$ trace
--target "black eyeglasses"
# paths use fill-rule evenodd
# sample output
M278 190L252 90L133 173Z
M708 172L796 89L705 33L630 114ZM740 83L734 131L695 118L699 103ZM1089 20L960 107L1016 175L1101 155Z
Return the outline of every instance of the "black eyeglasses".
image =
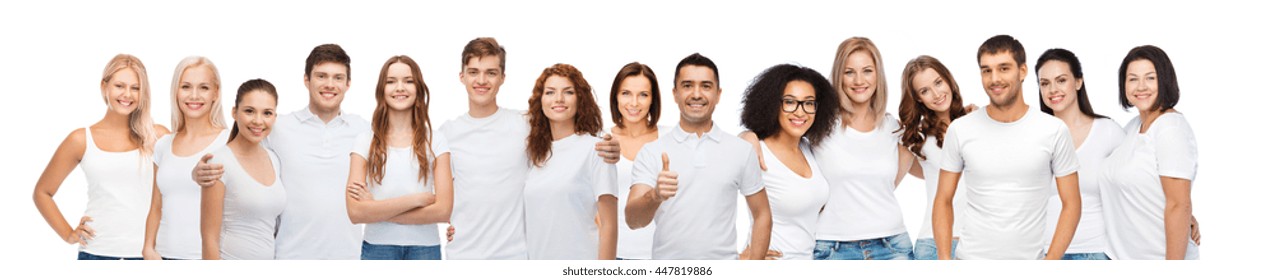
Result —
M798 101L794 99L782 99L782 108L783 112L788 113L794 113L799 107L804 112L808 114L813 114L816 110L816 101L814 100Z

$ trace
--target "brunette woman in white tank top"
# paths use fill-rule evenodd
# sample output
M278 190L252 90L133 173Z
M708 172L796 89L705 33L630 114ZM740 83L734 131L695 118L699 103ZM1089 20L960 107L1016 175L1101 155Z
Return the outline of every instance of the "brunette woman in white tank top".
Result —
M273 85L264 80L254 79L242 84L237 93L232 115L235 121L227 145L213 152L210 163L224 165L225 174L213 186L201 189L201 219L202 259L275 259L275 236L277 232L278 218L286 205L287 196L279 174L279 162L277 156L261 144L271 131L276 119L277 93Z
M146 260L169 259L201 259L201 246L199 222L200 187L190 178L189 172L201 159L200 155L206 155L226 145L230 132L224 121L220 97L220 77L214 64L205 57L191 56L182 60L175 69L172 85L172 126L175 133L161 137L155 145L154 158L155 182L150 203L150 214L146 217L145 238L142 253Z
M136 57L120 53L108 63L100 83L102 98L107 104L105 116L98 122L86 128L73 130L60 145L36 185L33 196L37 209L60 238L69 244L80 244L78 260L140 259L145 219L151 195L153 175L151 155L157 136L169 133L165 127L152 124L150 116L150 96L145 68ZM88 204L82 217L76 225L70 225L52 198L68 175L77 165L81 166L88 183Z
M655 227L653 223L644 228L633 229L629 227L623 214L632 184L632 175L633 161L643 145L657 139L668 127L657 126L661 105L658 83L653 70L644 64L634 62L624 65L617 74L610 91L610 102L611 118L614 125L611 129L611 134L615 136L620 145L621 158L616 165L618 194L617 208L620 213L617 220L618 227L616 255L617 259L651 259L651 254Z

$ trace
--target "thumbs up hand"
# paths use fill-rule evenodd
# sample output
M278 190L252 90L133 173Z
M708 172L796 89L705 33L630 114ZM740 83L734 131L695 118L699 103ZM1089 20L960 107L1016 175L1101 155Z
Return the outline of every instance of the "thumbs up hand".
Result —
M678 188L678 174L675 172L670 170L669 165L669 158L667 153L663 153L662 156L663 170L659 173L655 194L656 201L662 202L673 197L676 193Z

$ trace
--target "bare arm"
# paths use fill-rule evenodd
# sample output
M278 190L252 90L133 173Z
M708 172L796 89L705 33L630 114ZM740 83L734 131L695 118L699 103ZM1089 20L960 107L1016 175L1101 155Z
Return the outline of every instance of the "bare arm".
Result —
M599 238L599 245L598 260L614 260L616 257L617 238L618 238L617 198L613 195L603 195L598 197L597 205L599 226L598 230Z
M952 201L957 187L957 183L962 175L960 172L951 172L944 170L940 170L938 188L934 202L932 218L933 234L937 248L938 260L950 260L952 255L951 248L953 236L953 205Z
M162 196L157 184L157 173L153 176L152 193L150 208L146 221L145 227L144 240L142 251L143 258L147 260L159 260L163 258L155 249L158 228L162 217ZM154 165L154 170L158 171L158 166Z
M745 199L753 218L751 238L748 248L758 248L750 251L746 259L755 260L762 260L766 258L767 250L759 248L769 248L769 244L772 227L772 219L766 189L762 190L752 195L746 196Z
M53 198L65 179L74 169L82 159L86 145L85 129L77 129L65 138L52 157L36 184L33 194L33 199L37 209L48 224L62 240L70 244L80 243L84 244L84 238L91 238L92 233L91 229L87 230L84 222L92 219L88 217L83 217L79 226L75 228L71 227L61 212Z
M371 197L356 197L360 193L368 193L360 190L368 190L365 181L366 175L365 170L367 162L363 157L357 154L351 153L349 176L347 180L347 189L350 189L345 198L349 219L354 223L370 223L386 221L395 216L413 209L429 205L433 200L433 194L423 193L411 194L383 200L375 200Z
M1058 260L1062 258L1073 238L1081 216L1082 207L1078 183L1078 173L1073 173L1066 176L1056 178L1057 188L1062 204L1061 214L1057 223L1056 230L1053 235L1050 247L1047 252L1046 259L1053 260Z
M752 144L758 156L758 161L762 171L768 170L766 165L764 159L762 148L760 144L760 140L754 132L745 130L738 135L738 137Z
M1190 197L1191 180L1161 176L1161 182L1166 198L1166 204L1164 212L1166 247L1166 260L1181 260L1185 258L1187 243L1189 239L1189 225L1192 218L1192 203Z
M921 161L922 161L919 157L915 157L910 168L909 167L908 173L916 178L924 180L924 174L923 169L921 166ZM930 155L933 156L935 155Z
M894 183L895 189L900 184L902 180L909 172L912 167L915 160L915 156L909 151L901 145L897 145L898 157L898 164L896 176Z
M206 260L215 260L220 259L220 235L222 228L224 208L225 185L220 181L216 181L213 186L201 188L201 219L200 224L201 228L202 248L202 257Z
M665 152L662 156L663 168L657 178L657 186L653 187L645 184L636 184L632 185L630 195L628 199L625 211L626 220L630 229L637 229L642 228L650 224L653 219L656 212L662 202L673 197L676 193L678 189L678 176L676 172L670 170L668 156Z
M413 209L404 213L395 216L389 219L390 222L402 224L421 224L444 223L450 222L450 217L452 212L454 201L454 191L453 180L450 161L450 152L436 157L434 164L435 166L432 174L434 181L434 188L435 202L427 206Z

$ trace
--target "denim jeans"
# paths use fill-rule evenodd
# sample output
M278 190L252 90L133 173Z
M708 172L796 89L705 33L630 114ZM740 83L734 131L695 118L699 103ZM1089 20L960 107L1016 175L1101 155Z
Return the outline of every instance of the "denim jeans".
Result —
M362 247L361 260L441 260L441 248L439 245L429 246L390 245L370 244L364 240Z
M1098 252L1100 253L1072 253L1064 254L1061 260L1112 260L1104 253Z
M913 255L915 260L937 260L938 256L937 245L935 240L931 238L923 238L916 241ZM952 239L951 246L951 259L955 259L955 253L958 242L959 244L959 239Z
M116 257L96 255L81 251L78 254L77 260L142 260L142 258L132 258Z
M906 232L898 235L872 239L849 241L816 240L813 256L814 260L908 260L912 259L913 246L910 238Z

